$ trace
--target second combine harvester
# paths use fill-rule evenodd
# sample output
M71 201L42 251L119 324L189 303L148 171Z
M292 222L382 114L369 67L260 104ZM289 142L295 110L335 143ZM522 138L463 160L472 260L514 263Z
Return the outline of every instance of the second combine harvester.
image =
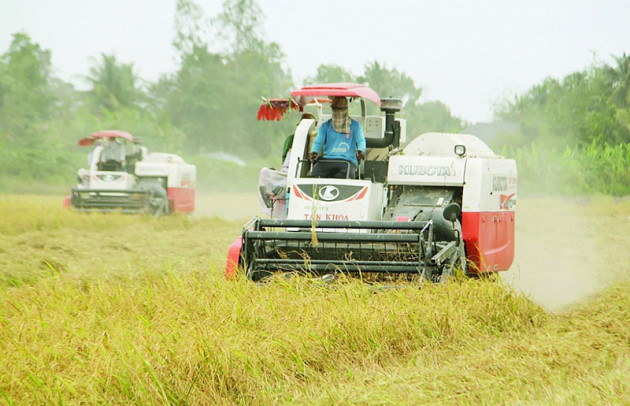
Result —
M397 99L382 99L371 89L361 84L336 83L309 86L293 91L289 100L271 100L261 106L259 118L278 119L291 107L301 110L314 110L316 119L303 119L296 128L286 178L286 211L281 219L254 218L244 226L242 234L230 248L226 273L227 278L235 277L239 267L254 281L278 272L305 272L317 275L344 273L377 280L400 279L439 282L458 271L470 276L506 270L512 265L514 253L515 217L517 174L515 161L497 155L479 138L468 134L424 133L405 145L405 121L394 117L403 104ZM331 96L347 96L361 113L350 117L362 125L367 143L366 160L361 163L355 179L309 178L311 164L307 158L319 125L332 116L323 109ZM367 115L366 99L378 105L383 115Z

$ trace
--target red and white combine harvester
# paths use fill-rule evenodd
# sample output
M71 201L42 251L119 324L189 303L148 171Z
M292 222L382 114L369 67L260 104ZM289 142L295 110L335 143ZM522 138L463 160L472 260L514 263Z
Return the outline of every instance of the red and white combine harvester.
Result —
M78 184L64 202L64 206L81 211L118 211L126 213L151 213L157 216L174 212L190 213L194 212L195 196L196 166L185 163L178 155L163 153L147 153L146 147L140 146L141 140L126 132L115 130L97 132L78 141L79 145L93 148L88 157L88 168L78 170Z
M308 86L292 92L290 100L270 100L262 105L258 118L276 119L293 106L301 111L315 110L317 119L303 119L296 128L286 178L286 211L272 219L254 218L244 226L242 234L229 249L226 277L233 278L241 268L248 277L256 281L277 272L301 272L324 276L337 273L360 275L364 278L379 280L400 279L440 282L456 272L471 276L506 270L511 266L514 254L515 212L517 173L515 161L496 155L481 139L469 134L425 133L405 145L405 121L394 117L403 104L397 99L382 99L365 85L337 83L333 84ZM319 126L332 116L322 108L331 96L345 96L355 104L357 114L350 117L362 125L367 143L366 159L360 163L357 177L352 179L314 178L308 176L312 165L307 158ZM367 115L366 100L380 107L381 115ZM285 194L275 192L276 200Z

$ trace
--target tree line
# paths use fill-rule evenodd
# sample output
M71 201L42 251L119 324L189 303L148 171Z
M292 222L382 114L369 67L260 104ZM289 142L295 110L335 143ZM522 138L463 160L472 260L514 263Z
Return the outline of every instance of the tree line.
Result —
M503 154L516 158L519 169L519 188L539 193L544 192L572 194L599 193L618 195L630 195L630 56L625 53L619 56L612 56L612 64L596 62L583 70L571 73L560 79L548 78L530 88L523 94L515 96L498 107L495 115L500 120L518 123L518 134L497 139L495 147L503 148Z
M614 63L610 65L603 63L595 63L582 71L574 72L561 79L547 78L541 83L533 86L523 94L515 96L497 109L496 114L499 119L519 123L521 133L515 145L529 145L533 142L541 142L551 146L584 146L593 143L612 146L630 142L630 57L625 52L620 56L613 56Z
M259 158L278 154L284 137L292 131L295 120L267 125L256 121L256 113L262 97L287 97L295 85L279 45L268 41L261 35L263 14L255 0L226 0L220 13L209 20L198 4L191 0L179 0L176 5L175 32L172 43L177 55L178 68L153 82L145 81L136 74L132 63L124 63L111 54L101 54L91 59L91 67L83 78L89 90L79 90L55 76L51 62L51 51L44 49L23 32L15 33L9 48L0 58L0 171L7 175L35 179L66 178L82 164L83 154L76 145L78 139L101 129L122 129L142 138L149 148L195 156L220 151L236 154L242 158ZM377 61L366 63L364 72L356 76L338 65L320 65L308 82L356 81L368 84L378 91L405 99L404 115L409 119L410 133L437 127L441 130L460 131L464 124L462 120L451 115L449 109L440 102L420 103L421 90L409 76ZM211 51L210 39L223 44L224 50Z
M120 61L113 54L101 54L92 58L89 71L83 75L88 90L81 90L55 76L50 51L43 48L23 32L14 33L10 47L0 57L0 174L21 179L39 179L49 182L67 183L85 160L85 154L76 144L78 139L101 129L122 129L142 138L149 149L180 153L194 160L216 151L232 153L248 160L278 155L284 137L291 133L297 117L272 125L256 121L256 112L262 97L285 97L296 87L281 48L277 43L267 41L261 33L264 15L255 0L225 0L220 14L209 19L193 0L177 0L172 44L177 56L177 69L152 82L144 80L136 74L133 64ZM616 148L630 142L630 58L624 53L611 64L597 63L582 71L572 73L561 79L550 78L498 106L495 112L497 120L518 123L518 133L499 138L496 147L504 147L506 154L525 156L536 148L558 151L558 155L566 154L566 147L579 151L596 146ZM408 138L430 131L461 132L469 123L452 115L448 107L439 101L421 102L422 90L410 76L376 59L366 63L362 72L356 75L340 65L320 64L304 84L345 81L369 84L378 94L403 98L404 105L400 116L407 119ZM210 41L222 44L223 49L211 50Z

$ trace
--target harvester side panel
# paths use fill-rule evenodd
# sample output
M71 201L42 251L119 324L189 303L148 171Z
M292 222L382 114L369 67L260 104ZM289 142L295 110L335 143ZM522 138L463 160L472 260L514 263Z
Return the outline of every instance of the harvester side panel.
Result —
M168 187L167 192L168 198L171 205L170 209L172 212L191 213L195 210L195 188L172 188Z
M139 178L161 178L166 180L166 188L171 212L193 213L195 205L196 166L184 163L178 155L159 153L151 153L148 158L152 161L140 162L136 165L136 173Z
M462 212L462 219L463 237L466 245L467 257L475 266L470 268L471 273L484 272L495 272L509 269L514 259L515 212Z
M168 196L172 206L171 208L173 212L192 213L195 208L196 167L193 165L183 163L179 163L174 166L172 173L169 177L167 182L168 186L167 189Z
M462 209L462 228L468 259L475 265L471 268L471 272L493 272L507 270L512 265L514 254L516 187L516 164L514 160L498 158L484 159L469 159L466 167Z
M394 185L424 185L447 186L459 186L463 185L466 159L458 157L440 157L397 155L390 157L388 172L388 183Z

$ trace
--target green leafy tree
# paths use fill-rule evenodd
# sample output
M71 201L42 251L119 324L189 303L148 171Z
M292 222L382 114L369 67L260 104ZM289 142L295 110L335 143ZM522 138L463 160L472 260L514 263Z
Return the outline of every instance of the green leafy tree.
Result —
M430 131L443 132L460 132L463 128L464 122L459 118L453 117L448 107L438 101L424 103L420 101L422 94L422 88L417 87L413 79L406 74L394 68L390 69L376 60L365 65L363 75L357 79L361 82L366 83L383 97L391 97L400 98L403 102L403 107L400 116L407 120L407 141L411 140L422 133Z
M457 133L461 132L465 124L462 119L452 115L450 109L443 103L439 101L431 101L420 105L414 110L416 122L412 122L414 132L409 134L408 137L411 138L426 132L440 132Z
M358 78L359 82L366 83L382 97L392 97L401 98L406 108L413 107L417 105L422 94L422 88L417 88L412 78L394 68L390 69L376 60L365 65L363 75Z
M147 146L153 148L166 149L173 152L179 152L185 139L181 131L173 126L171 119L164 109L164 94L160 89L169 80L165 78L152 87L152 101L139 85L140 80L134 72L132 64L119 63L114 55L101 54L100 59L93 59L93 65L90 69L90 74L87 78L92 85L92 89L87 92L87 100L92 113L96 115L94 120L87 111L80 110L81 116L91 123L92 127L83 129L88 133L97 129L110 128L122 129L142 138Z
M626 108L630 99L630 55L628 55L624 52L620 57L613 57L615 60L615 66L610 66L606 65L603 70L604 76L610 92L611 98L619 108Z
M261 35L262 12L255 2L250 0L229 0L224 3L223 11L213 20L216 37L223 40L226 49L220 53L211 52L208 45L197 36L185 34L193 31L203 20L201 10L189 1L182 2L188 5L179 9L184 15L178 17L180 31L176 36L174 43L180 56L180 70L172 77L163 79L158 87L153 87L152 91L161 94L162 104L176 126L186 134L188 151L195 153L222 151L232 152L242 156L247 155L267 156L282 135L256 122L256 114L261 96L286 96L292 85L290 77L282 66L283 55L278 44L265 42Z
M100 59L92 59L92 66L90 69L90 74L86 78L93 88L86 93L92 106L98 111L106 110L113 111L123 108L132 108L137 107L142 98L142 93L138 86L139 80L133 70L133 64L129 64L119 63L114 55L101 54Z
M171 43L182 58L185 55L193 53L195 47L204 47L205 43L203 38L207 31L207 21L205 21L202 8L192 0L177 0L176 6L175 23L175 36Z
M16 33L7 52L0 57L0 129L4 132L15 136L22 135L30 128L36 124L50 117L55 108L55 97L49 85L51 71L50 52L42 49L39 45L33 42L29 36L23 33Z
M586 145L594 141L604 144L616 145L630 140L630 133L625 125L619 121L616 107L608 102L606 81L601 69L594 69L577 72L565 76L562 80L549 78L508 103L497 114L501 119L520 123L522 133L529 143L536 141L552 146L561 147L568 145Z
M217 147L221 148L225 140L214 136L217 121L228 117L220 117L223 110L223 98L227 91L224 72L225 67L219 55L209 53L206 47L195 47L191 54L185 55L180 69L170 87L166 82L162 82L163 87L170 88L166 100L166 110L175 125L187 135L187 151L194 153L204 152L204 146L211 142Z
M219 26L218 36L224 44L229 45L230 52L238 54L246 50L255 51L265 54L269 52L269 47L263 39L262 28L262 24L264 21L264 14L255 0L224 0L222 12L212 21Z
M75 106L75 92L72 86L52 76L51 55L48 50L44 50L25 33L15 33L7 52L0 57L0 173L10 176L19 177L22 181L31 178L43 181L54 177L58 171L65 170L70 159L66 147L67 134L53 132L51 124L55 120L70 119Z
M355 82L356 78L346 69L338 65L332 64L322 64L317 67L316 76L308 77L304 80L305 84L333 83L342 82Z

